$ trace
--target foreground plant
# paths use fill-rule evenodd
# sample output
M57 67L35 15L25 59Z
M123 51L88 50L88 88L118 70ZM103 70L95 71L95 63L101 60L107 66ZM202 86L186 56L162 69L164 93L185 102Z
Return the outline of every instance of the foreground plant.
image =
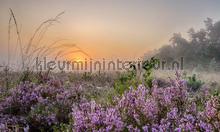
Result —
M11 89L5 97L0 102L0 131L15 131L15 129L21 131L72 131L97 131L145 131L143 132L152 131L218 131L220 128L220 97L218 93L210 94L207 90L203 91L200 89L201 92L197 95L192 95L186 81L181 79L180 74L176 73L176 79L171 80L164 85L161 85L159 80L154 80L151 88L140 85L137 87L132 87L122 93L122 95L112 99L112 103L102 103L105 105L101 105L93 101L87 101L85 92L80 85L65 87L63 82L59 80L50 80L45 83L40 84L36 84L28 82L23 82L15 88Z
M73 113L73 121L74 119L73 131L145 131L143 132L153 131L218 131L220 128L220 96L211 96L203 103L204 109L200 110L197 108L198 106L197 102L190 98L185 80L181 80L178 73L176 79L170 81L171 86L165 87L158 87L157 81L153 81L153 86L150 90L141 85L136 89L132 88L128 91L123 94L123 96L116 100L115 105L110 106L106 107L98 105L94 102L81 104L77 109L74 106Z
M65 125L72 121L69 117L69 115L71 112L71 108L73 104L78 104L82 99L82 90L80 86L76 87L72 87L68 89L63 87L59 80L51 80L44 84L36 85L36 84L28 82L21 83L17 88L12 89L9 96L4 99L4 100L0 102L0 125L2 129L7 127L5 126L18 126L22 128L26 128L26 127L30 129L30 131L36 130L38 131L42 130L47 131L52 131L53 126L59 126L61 123ZM56 128L58 127L53 127Z

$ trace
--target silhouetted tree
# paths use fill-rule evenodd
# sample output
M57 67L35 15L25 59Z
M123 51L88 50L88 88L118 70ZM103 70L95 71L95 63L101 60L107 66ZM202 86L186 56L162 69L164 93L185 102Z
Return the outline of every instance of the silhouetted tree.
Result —
M160 59L165 59L168 63L173 62L171 61L181 58L179 57L184 57L185 68L189 68L192 69L200 65L206 70L207 69L208 70L209 69L209 65L213 59L215 57L216 65L220 65L220 21L214 23L212 19L211 18L207 18L204 22L205 24L205 28L199 29L201 30L196 31L192 28L188 30L189 39L184 38L180 33L174 33L170 40L170 44L162 47L158 50L159 52L154 55L156 57Z

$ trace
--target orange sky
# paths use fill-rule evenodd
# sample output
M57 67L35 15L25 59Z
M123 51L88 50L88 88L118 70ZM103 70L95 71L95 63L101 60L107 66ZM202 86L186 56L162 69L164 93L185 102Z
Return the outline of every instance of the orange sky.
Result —
M43 21L54 16L63 11L65 12L58 23L49 28L42 41L42 45L50 43L59 39L68 39L67 43L74 43L94 58L133 58L138 57L149 51L160 47L168 42L173 33L178 32L185 33L192 27L199 28L203 26L203 21L206 17L210 17L216 20L220 19L219 10L220 12L219 4L220 5L219 1L215 0L205 1L207 0L200 0L194 1L186 0L182 1L170 0L165 1L163 0L148 1L138 0L71 0L43 0L18 0L0 0L0 41L1 47L0 52L1 56L0 58L1 62L5 62L5 58L7 58L7 38L9 14L9 8L12 8L17 18L20 30L21 29L23 46L27 44L28 40L38 25ZM11 39L11 51L12 57L16 42L15 33L12 41ZM72 54L73 57L81 57L84 55L78 54Z

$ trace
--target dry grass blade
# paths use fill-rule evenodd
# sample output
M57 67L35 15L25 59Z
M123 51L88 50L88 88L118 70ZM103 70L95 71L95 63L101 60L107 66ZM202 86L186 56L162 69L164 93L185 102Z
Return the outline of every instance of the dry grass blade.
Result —
M24 68L24 62L25 64L24 59L24 57L22 44L20 34L18 27L17 21L14 14L13 10L11 8L9 9L10 11L10 15L12 16L16 29L17 38L20 49L22 62L22 68Z
M41 43L41 41L42 41L44 36L46 33L48 29L51 25L46 25L48 26L45 26L39 34L38 41L37 39L35 46L34 44L35 49L39 47Z
M61 46L63 45L57 42L59 42L65 40L63 39L64 40L59 40L52 43L46 47L44 47L46 48L41 50L41 52L40 50L37 56L41 56L40 55L42 56L46 54L49 50L53 50L59 48L63 47ZM52 47L58 44L60 44L60 46L54 47Z
M55 57L55 60L57 60L58 56L64 52L63 50L60 50Z
M67 43L61 44L63 43L57 43L64 40L63 38L63 40L59 40L54 42L51 44L50 45L41 47L33 51L32 54L28 57L32 58L35 54L37 51L37 55L34 57L39 57L48 56L54 53L54 52L56 53L55 57L56 55L55 59L56 58L68 48L68 49L71 48L77 47L76 44ZM31 59L28 60L30 60L28 64L28 65L33 63L36 60L34 60L35 58ZM58 51L57 53L57 49L62 49L62 52ZM55 47L52 47L56 45L59 45Z
M58 22L59 17L65 13L63 12L60 13L54 18L49 19L41 23L35 31L33 35L30 39L28 43L27 47L25 51L25 54L29 54L28 53L33 43L33 41L38 32L42 29L42 27L46 25L47 26L53 24L53 22Z
M11 23L12 17L11 14L9 19L8 26L8 67L10 64L10 38L11 32L10 34L11 30L10 32L11 28Z
M67 52L59 56L59 57L63 57L67 55L79 52L82 53L87 56L90 57L89 54L88 54L82 50L78 49L80 50L78 50Z
M41 56L46 56L50 55L55 52L56 52L56 49L60 49L69 48L67 49L72 48L77 48L76 44L67 44L69 43L65 44L66 43L62 44L58 45L60 46L53 47L49 47L43 51L40 55Z

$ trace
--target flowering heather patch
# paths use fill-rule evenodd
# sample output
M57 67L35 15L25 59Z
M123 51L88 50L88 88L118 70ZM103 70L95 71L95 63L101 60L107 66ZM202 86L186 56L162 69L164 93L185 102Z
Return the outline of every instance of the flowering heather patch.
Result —
M85 103L81 104L77 110L73 109L73 115L75 119L75 121L74 128L78 131L97 131L95 130L104 131L113 131L111 130L118 131L122 131L124 127L124 123L123 123L121 118L119 114L119 111L115 108L105 108L98 105L93 101L89 103Z
M13 127L14 127L19 124L21 127L22 125L22 129L26 132L26 131L28 128L27 122L26 121L23 117L19 116L5 115L0 114L0 131L9 131L13 129ZM19 130L19 127L18 128Z
M91 91L92 88L85 89L89 83L69 83L67 88L61 80L50 80L44 84L37 84L29 82L24 82L9 91L5 97L0 102L0 131L8 131L16 129L20 131L62 131L69 130L81 132L82 131L106 132L111 131L141 131L145 132L152 131L156 132L159 131L216 131L220 130L220 96L217 94L213 95L208 92L208 89L200 90L199 93L192 93L187 85L186 81L181 79L180 75L177 73L176 78L165 83L167 85L162 85L159 80L154 80L150 88L140 85L137 87L131 87L122 94L115 94L116 98L112 99L112 103L107 103L99 104L94 101L89 101L99 91ZM93 96L87 96L90 92Z
M74 122L73 131L138 131L136 132L142 131L146 132L151 131L194 131L218 131L220 128L220 96L210 96L204 103L200 104L195 100L191 99L189 95L187 86L185 81L180 79L179 73L177 74L177 78L170 81L171 86L165 87L160 87L157 85L157 81L154 81L153 86L150 90L141 85L135 89L133 88L126 92L116 101L115 105L111 106L104 107L95 103L95 102L81 104L78 108L74 108L72 113ZM198 108L201 104L205 109L199 110Z
M51 130L52 126L56 125L60 123L70 123L69 113L71 112L71 106L78 103L81 100L82 90L80 87L63 88L59 81L55 80L47 82L47 84L43 84L37 85L33 83L28 82L22 83L15 88L10 90L10 95L0 102L0 124L3 129L7 125L16 125L22 127L28 127L32 130Z

